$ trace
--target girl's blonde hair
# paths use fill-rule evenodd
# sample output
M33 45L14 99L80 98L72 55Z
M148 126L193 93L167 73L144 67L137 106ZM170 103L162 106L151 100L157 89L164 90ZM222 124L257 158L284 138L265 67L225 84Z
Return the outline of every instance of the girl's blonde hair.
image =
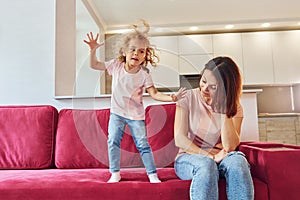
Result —
M145 67L148 65L148 62L153 66L155 67L159 61L159 56L156 54L155 49L155 48L151 46L147 33L149 32L150 28L149 24L144 20L140 20L142 21L144 26L145 26L145 30L143 31L138 30L138 26L137 25L133 25L134 29L134 32L131 32L124 35L122 39L120 44L118 60L121 62L125 62L126 60L126 58L124 54L125 49L129 46L129 42L134 39L136 39L143 42L147 47L146 50L146 56L145 60L142 64L142 67L146 69L147 72L149 70Z

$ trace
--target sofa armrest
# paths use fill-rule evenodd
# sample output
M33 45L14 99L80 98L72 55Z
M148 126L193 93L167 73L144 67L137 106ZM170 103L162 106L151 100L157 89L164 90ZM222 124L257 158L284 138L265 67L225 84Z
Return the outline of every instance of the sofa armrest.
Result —
M300 146L290 145L285 144L273 143L254 142L250 143L240 144L239 150L245 154L247 159L251 166L251 170L252 176L260 179L265 182L268 186L269 194L270 199L274 200L278 199L298 199L300 196L300 172L299 174L300 166Z

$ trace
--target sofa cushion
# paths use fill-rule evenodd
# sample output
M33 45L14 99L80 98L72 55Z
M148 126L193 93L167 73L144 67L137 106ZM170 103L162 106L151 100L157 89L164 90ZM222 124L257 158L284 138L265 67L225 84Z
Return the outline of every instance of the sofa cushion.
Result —
M174 124L176 104L172 103L173 104L151 105L146 108L146 115L145 120L147 132L149 143L152 149L155 161L157 167L173 166L174 161L176 156L178 152L178 148L175 146L174 135Z
M55 163L57 168L108 168L108 155L107 146L108 126L110 111L109 109L89 110L64 109L59 112L59 116L56 139L56 144ZM175 104L167 104L163 105L148 106L146 109L146 117L145 122L150 144L152 148L157 167L171 166L178 151L175 147L173 137L173 128L175 109ZM126 126L124 135L121 144L121 158L120 162L122 168L131 167L143 167L139 152L137 150L134 144L129 128Z
M55 164L57 168L107 168L108 164L107 145L107 134L110 109L92 110L64 109L59 112L59 116L57 128L55 158Z
M53 164L54 148L54 136L58 115L56 108L49 106L0 106L0 169L35 169L48 168Z

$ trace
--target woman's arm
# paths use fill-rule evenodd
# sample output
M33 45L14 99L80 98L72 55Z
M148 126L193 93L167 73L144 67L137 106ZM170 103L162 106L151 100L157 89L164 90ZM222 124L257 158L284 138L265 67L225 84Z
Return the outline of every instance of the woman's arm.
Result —
M221 129L221 138L223 147L227 153L235 150L240 143L240 132L243 119L243 117L239 117L229 118L225 115L222 116L224 116L223 125Z
M188 113L186 110L179 106L176 106L175 120L174 125L174 133L175 145L186 152L190 154L199 154L203 155L208 156L213 159L214 157L213 155L204 150L200 148L196 145L187 137L188 129Z

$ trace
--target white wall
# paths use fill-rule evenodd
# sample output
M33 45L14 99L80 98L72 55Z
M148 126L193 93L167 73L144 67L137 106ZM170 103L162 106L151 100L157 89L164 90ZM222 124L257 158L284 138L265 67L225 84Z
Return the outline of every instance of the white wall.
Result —
M26 1L20 0L15 0L11 1L5 1L5 3L1 3L0 12L0 94L0 105L23 104L51 104L55 103L53 99L54 73L53 69L54 63L54 43L55 1L51 0L46 0L42 1L36 0L30 0Z
M5 3L1 3L0 10L0 105L26 105L49 104L54 106L59 109L64 108L80 108L109 107L110 103L110 98L84 99L54 100L54 83L55 79L54 74L55 36L55 0L29 0L25 1L21 0L14 0L12 1L5 1Z
M77 0L76 3L76 83L75 85L76 89L75 96L99 96L100 94L105 94L105 75L104 71L94 70L90 67L90 52L89 48L87 44L82 41L87 39L87 33L91 32L95 34L98 33L104 33L104 30L102 30L98 26L85 6L81 0ZM102 49L104 58L104 46L97 49L97 54L98 58L103 60L100 52ZM102 81L103 81L100 87L100 76ZM99 42L101 39L102 35L99 36Z

